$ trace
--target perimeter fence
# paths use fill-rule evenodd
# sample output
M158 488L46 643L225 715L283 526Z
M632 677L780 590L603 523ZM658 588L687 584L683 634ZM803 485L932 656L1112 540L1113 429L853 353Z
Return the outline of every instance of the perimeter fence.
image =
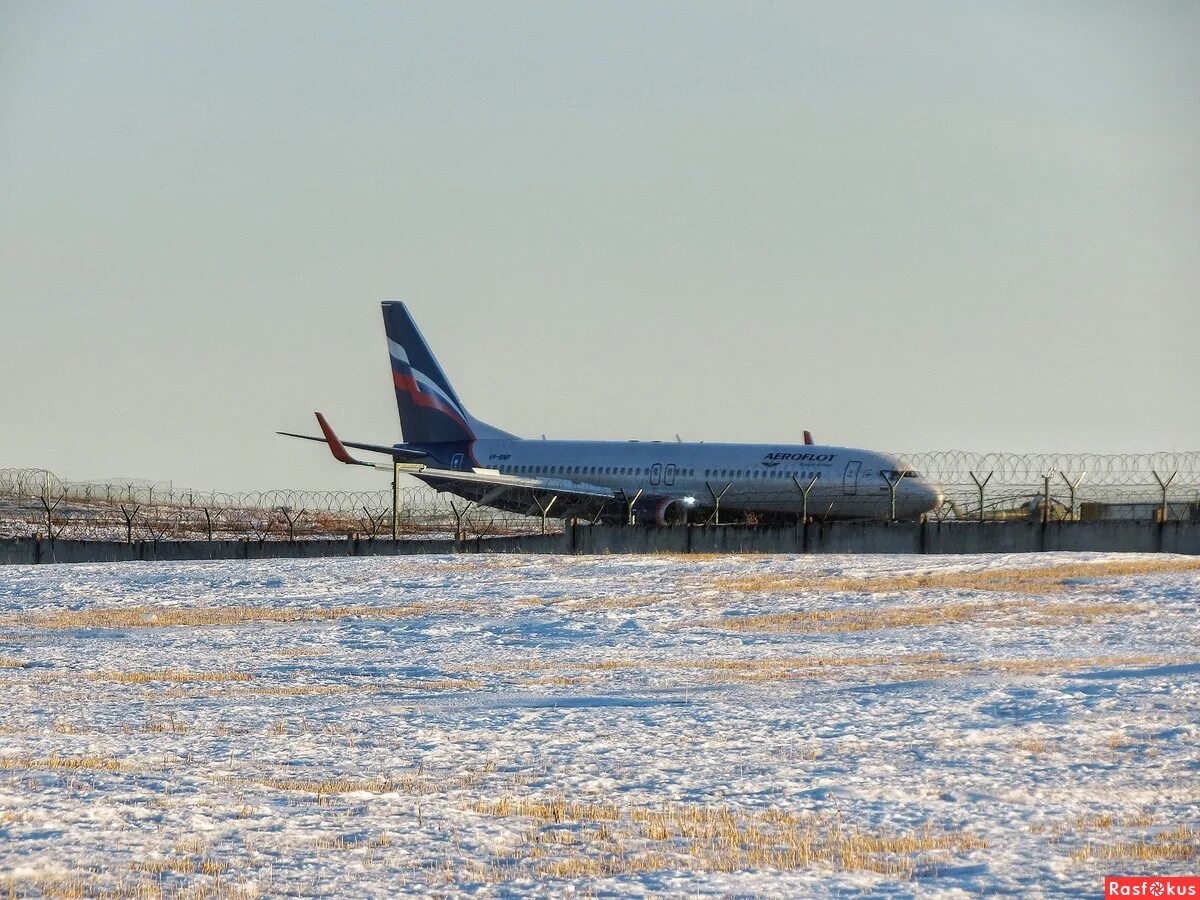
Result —
M468 538L540 533L543 526L541 519L479 506L424 486L401 487L395 494L396 506L393 514L393 491L325 491L275 490L241 493L182 489L171 484L142 481L116 482L69 481L43 469L0 469L0 537L39 535L54 538L109 540L295 540L354 536L370 540L395 536L408 539L457 537Z
M401 487L393 513L393 491L320 491L278 490L238 493L181 489L169 483L69 481L41 468L0 469L0 537L39 535L54 538L125 540L219 539L286 540L356 536L371 539L395 536L407 538L484 537L542 532L542 518L481 507L425 486ZM906 468L941 486L946 502L929 517L939 521L1156 519L1162 521L1200 518L1200 451L1140 454L1029 454L940 451L899 454Z
M1200 518L1200 451L1135 454L1050 454L978 453L959 451L937 451L899 454L907 466L943 488L945 503L930 517L940 520L982 520L1043 519L1066 520L1141 519L1175 520Z

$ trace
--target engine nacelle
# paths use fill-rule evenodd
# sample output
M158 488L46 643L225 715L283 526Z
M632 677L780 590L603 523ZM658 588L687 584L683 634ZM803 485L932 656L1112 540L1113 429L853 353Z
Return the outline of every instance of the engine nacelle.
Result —
M689 521L691 511L696 505L694 498L688 497L681 498L675 497L653 497L644 499L634 506L635 519L640 523L652 523L658 525L666 525Z

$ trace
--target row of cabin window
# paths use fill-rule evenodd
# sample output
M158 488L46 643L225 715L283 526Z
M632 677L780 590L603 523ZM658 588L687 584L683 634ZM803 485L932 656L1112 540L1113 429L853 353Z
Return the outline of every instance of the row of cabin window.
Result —
M808 471L776 470L720 469L718 470L705 470L705 477L732 478L750 478L789 479L793 476L804 483L815 477L819 479L822 473Z
M502 471L510 474L561 475L617 475L650 476L649 467L545 466L521 465L500 467ZM789 470L710 469L704 469L704 477L757 478L769 478L774 479L795 477L799 480L807 481L815 477L820 479L820 472L800 472ZM677 469L674 477L695 477L696 469Z
M650 467L576 466L526 466L502 466L500 471L511 474L584 475L619 475L650 476ZM691 469L671 469L676 477L694 477L697 470Z

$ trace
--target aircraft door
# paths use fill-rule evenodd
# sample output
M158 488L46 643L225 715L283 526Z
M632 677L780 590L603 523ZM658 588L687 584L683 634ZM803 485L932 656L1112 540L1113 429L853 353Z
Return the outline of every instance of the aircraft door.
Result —
M674 483L676 472L676 464L666 464L664 472L664 485L673 485Z
M652 485L658 485L661 480L663 467L661 463L655 463L650 470L650 481Z
M862 463L858 460L853 460L848 463L844 472L843 485L843 494L849 496L857 494L858 478Z

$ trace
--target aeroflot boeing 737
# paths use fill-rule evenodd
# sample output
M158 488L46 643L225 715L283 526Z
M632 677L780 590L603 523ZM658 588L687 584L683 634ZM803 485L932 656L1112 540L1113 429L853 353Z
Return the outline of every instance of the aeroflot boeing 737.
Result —
M475 419L463 405L402 301L385 301L381 304L404 443L388 445L341 441L320 413L316 414L324 437L279 433L326 443L336 459L345 464L375 466L351 456L350 449L386 455L400 468L429 485L486 506L532 514L595 520L636 520L662 523L677 518L704 519L717 509L726 520L737 514L753 514L761 521L795 521L802 513L823 518L914 518L941 505L941 491L894 456L866 450L815 445L806 431L804 445L635 441L525 440Z

